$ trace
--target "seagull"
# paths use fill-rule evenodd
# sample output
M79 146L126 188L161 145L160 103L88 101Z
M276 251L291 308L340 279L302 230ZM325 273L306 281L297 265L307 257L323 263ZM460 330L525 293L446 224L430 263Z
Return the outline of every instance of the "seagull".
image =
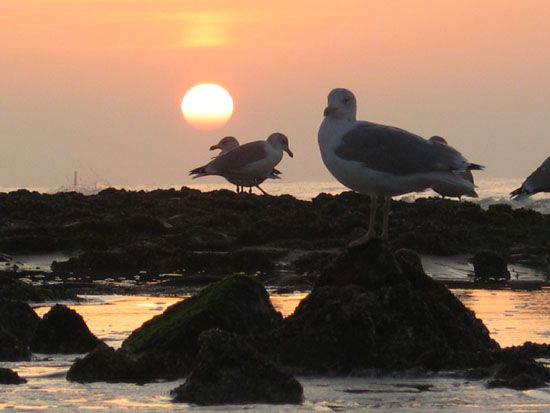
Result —
M276 132L272 134L264 141L256 141L244 144L236 147L223 153L223 148L221 153L206 165L194 169L190 171L190 175L194 175L193 179L204 176L215 175L222 176L230 182L238 186L257 187L262 193L267 194L259 185L268 177L276 177L278 171L273 168L282 160L284 150L292 158L293 154L289 147L288 139L284 134ZM214 144L212 148L216 149Z
M469 190L465 191L463 186L457 187L456 185L444 184L439 184L432 187L432 189L444 198L447 197L458 197L460 201L461 197L465 195L471 197L477 198L479 196L475 190ZM471 170L467 170L462 172L457 172L462 178L474 184L474 179ZM440 136L433 136L428 140L432 142L438 142L447 145L447 140Z
M268 178L275 179L279 179L282 172L274 168L271 174L266 178L260 178L253 180L247 180L232 178L225 178L232 184L236 185L237 189L237 193L244 192L244 187L248 187L251 194L253 185L258 188L262 193L267 194L259 185L264 182ZM221 156L241 145L235 137L231 136L226 136L220 140L217 144L210 146L210 151L218 149L221 151L217 156Z
M534 172L530 174L520 187L510 193L512 199L520 201L527 198L534 194L541 192L550 192L550 157L548 157Z
M220 152L217 156L223 155L239 146L240 145L238 141L235 137L231 136L225 136L216 144L211 146L209 149L211 151L218 149L220 150Z
M459 172L484 168L482 166L468 162L456 149L440 142L427 140L405 130L390 126L356 120L357 103L354 94L346 89L338 88L331 91L328 96L328 105L324 111L324 117L318 133L318 141L323 162L332 175L341 183L354 191L371 196L371 201L368 233L353 242L349 246L357 246L375 237L375 218L378 197L384 197L382 239L387 240L390 203L393 196L420 191L442 184L455 186L466 192L474 191L474 185L460 176Z

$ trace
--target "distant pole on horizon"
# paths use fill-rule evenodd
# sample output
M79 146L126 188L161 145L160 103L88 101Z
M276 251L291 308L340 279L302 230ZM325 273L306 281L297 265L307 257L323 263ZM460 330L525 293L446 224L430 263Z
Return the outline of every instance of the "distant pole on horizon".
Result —
M75 169L74 173L73 186L74 191L78 190L77 189L78 183L78 179L77 172Z

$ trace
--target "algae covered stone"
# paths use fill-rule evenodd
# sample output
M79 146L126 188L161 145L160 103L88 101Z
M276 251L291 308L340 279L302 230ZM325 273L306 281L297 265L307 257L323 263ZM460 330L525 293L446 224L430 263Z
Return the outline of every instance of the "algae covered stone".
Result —
M267 292L262 285L251 277L243 276L230 276L203 289L191 298L180 301L145 323L131 334L122 344L122 350L137 355L146 355L148 359L155 359L157 369L170 369L175 363L191 366L198 351L197 339L202 331L217 328L241 335L253 334L275 329L280 325L281 317L272 306Z

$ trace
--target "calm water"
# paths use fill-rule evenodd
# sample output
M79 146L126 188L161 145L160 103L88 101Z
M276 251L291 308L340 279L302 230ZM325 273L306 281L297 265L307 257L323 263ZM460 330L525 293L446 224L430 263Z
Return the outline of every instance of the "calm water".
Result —
M550 389L545 389L520 392L506 389L486 390L481 382L471 382L442 375L421 378L402 374L395 377L375 378L315 378L297 377L304 387L306 402L300 406L223 406L215 408L204 408L183 404L172 404L169 391L184 381L161 382L143 385L98 383L84 384L71 383L65 380L65 374L77 355L59 355L49 356L36 354L31 362L2 362L0 366L12 368L28 380L28 384L17 386L0 386L0 408L20 411L74 411L78 410L145 411L180 410L189 411L219 411L247 409L251 411L279 412L304 411L361 411L366 410L389 411L430 411L438 408L447 411L470 411L480 409L487 411L542 411L550 409ZM550 290L534 291L518 291L454 290L455 294L485 322L494 338L503 346L523 343L527 340L538 342L548 341L550 333ZM186 297L102 296L89 296L86 303L71 306L81 314L92 331L111 346L118 347L131 331L172 304ZM285 315L289 315L305 294L271 295L274 306ZM42 316L49 308L45 306L35 309ZM425 392L418 388L422 386L432 386Z

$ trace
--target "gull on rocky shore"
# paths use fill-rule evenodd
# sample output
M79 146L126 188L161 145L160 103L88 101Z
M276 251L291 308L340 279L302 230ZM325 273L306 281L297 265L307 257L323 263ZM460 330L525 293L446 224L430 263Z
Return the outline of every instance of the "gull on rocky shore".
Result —
M328 96L328 105L324 111L324 117L318 133L318 141L323 161L326 167L337 180L348 188L371 197L371 202L368 232L362 237L354 241L351 245L358 245L376 236L375 229L375 221L378 197L384 197L382 239L388 239L389 210L392 196L421 191L439 185L452 185L466 192L474 191L473 183L463 178L460 173L470 170L483 169L481 165L470 163L455 149L449 145L424 139L403 129L356 119L357 104L354 94L346 89L338 88L331 91Z
M511 197L515 200L521 201L529 197L534 194L541 192L550 192L550 157L548 157L535 171L528 176L521 186L510 193Z
M276 132L272 134L264 141L255 141L240 145L234 137L237 145L223 153L223 150L228 148L227 143L231 146L235 144L230 138L223 146L224 148L217 148L215 144L211 149L222 149L221 153L206 165L194 169L190 171L190 175L193 175L193 179L204 176L215 175L221 176L238 187L237 192L239 192L239 187L255 187L265 194L267 193L258 185L264 182L266 178L279 179L277 175L281 173L274 168L281 160L283 156L283 151L287 152L289 156L293 157L293 153L289 148L288 138L284 134Z

